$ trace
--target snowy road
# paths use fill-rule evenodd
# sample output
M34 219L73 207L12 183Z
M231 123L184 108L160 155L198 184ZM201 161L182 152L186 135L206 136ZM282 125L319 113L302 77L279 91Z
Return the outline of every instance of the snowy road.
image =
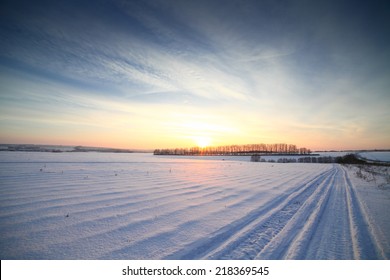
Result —
M233 259L382 259L386 257L377 242L375 232L370 228L367 215L362 208L346 171L339 165L334 165L331 170L324 172L294 189L293 193L278 197L233 225L226 228L202 244L194 244L194 249L180 256L180 258Z
M369 183L356 178L356 170L336 164L277 164L222 160L195 160L137 155L92 154L6 153L0 159L0 259L390 259L390 219L388 213L390 198L388 183L377 186L380 182L379 177Z

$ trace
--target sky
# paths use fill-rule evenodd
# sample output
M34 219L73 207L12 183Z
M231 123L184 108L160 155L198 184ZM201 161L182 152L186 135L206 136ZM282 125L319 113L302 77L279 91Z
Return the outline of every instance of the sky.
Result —
M361 149L390 148L390 21L386 1L277 1L158 0L148 1L105 0L29 1L0 1L0 143L17 143L72 145L144 149L262 143L287 143L316 150L327 149Z

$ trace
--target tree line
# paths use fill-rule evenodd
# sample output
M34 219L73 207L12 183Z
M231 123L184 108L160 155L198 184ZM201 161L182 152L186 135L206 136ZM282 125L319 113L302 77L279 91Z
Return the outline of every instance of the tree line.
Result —
M312 150L305 148L299 148L295 145L291 144L278 143L276 144L256 144L234 145L219 146L211 147L213 146L207 147L178 148L170 149L158 149L154 150L154 155L241 155L264 154L310 154Z
M280 158L276 160L272 158L268 159L262 158L259 154L255 154L253 155L252 155L250 160L253 162L267 162L276 163L274 162L281 163L334 163L338 161L339 159L338 157L324 156L317 157L315 156L305 156L297 158Z

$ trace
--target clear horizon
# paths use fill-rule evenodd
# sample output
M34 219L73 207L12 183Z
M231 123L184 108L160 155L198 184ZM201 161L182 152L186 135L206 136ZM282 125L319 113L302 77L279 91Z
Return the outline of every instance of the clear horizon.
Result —
M188 149L196 147L200 148L211 147L218 147L216 146L209 146L201 147L196 145L192 146L182 147L162 147L140 148L124 147L102 146L97 146L73 145L56 144L28 143L0 143L0 145L19 145L23 146L24 145L29 146L27 145L41 146L46 147L44 146L53 147L79 147L77 146L88 148L93 148L112 149L135 150L133 151L143 150L152 152L157 149L176 149L174 148L183 149ZM309 147L298 147L301 148L308 148L311 152L324 151L330 151L328 152L337 151L365 151L363 150L372 151L390 151L390 148L384 148L362 149L318 149L314 150ZM250 143L252 144L291 144L293 143ZM236 145L234 144L228 144L227 146ZM247 144L242 144L245 145Z
M130 149L149 149L202 146L217 146L256 143L289 143L314 150L344 150L389 149L390 141L390 62L389 18L386 13L386 4L379 1L175 1L104 1L39 1L3 1L1 5L0 30L0 137L1 143L104 147Z

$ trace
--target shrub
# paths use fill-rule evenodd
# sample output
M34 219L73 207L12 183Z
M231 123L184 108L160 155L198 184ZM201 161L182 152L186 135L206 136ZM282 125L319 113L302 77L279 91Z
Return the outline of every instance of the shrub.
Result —
M342 157L338 157L336 158L336 162L342 164L365 164L366 162L362 160L357 158L355 154L348 154Z

